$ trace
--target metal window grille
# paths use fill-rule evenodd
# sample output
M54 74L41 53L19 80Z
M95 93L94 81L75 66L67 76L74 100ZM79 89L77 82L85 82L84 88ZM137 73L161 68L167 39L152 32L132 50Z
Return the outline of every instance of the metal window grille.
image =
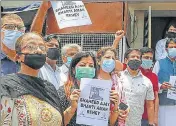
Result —
M95 52L102 47L111 46L112 46L113 42L115 38L115 37L113 33L93 33L89 34L57 34L60 38L60 42L59 44L61 49L65 44L68 44L75 43L81 46L83 51L95 51ZM120 46L121 45L121 41L119 44L119 46L120 48L117 48L117 53L119 60L121 56L121 53L120 54L119 51L121 52L122 49ZM60 56L58 63L59 67L60 66L62 65L62 61Z

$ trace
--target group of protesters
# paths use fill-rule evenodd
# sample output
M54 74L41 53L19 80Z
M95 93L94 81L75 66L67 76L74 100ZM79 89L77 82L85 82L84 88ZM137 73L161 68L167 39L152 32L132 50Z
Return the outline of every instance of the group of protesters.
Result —
M164 49L164 54L161 58L158 54L155 63L154 60L154 52L151 48L145 47L139 48L141 49L130 48L124 53L124 63L118 60L116 49L119 42L125 34L123 30L120 30L115 33L115 38L112 45L107 47L102 47L95 53L97 54L87 51L83 51L81 47L77 44L66 44L60 50L60 39L57 34L53 34L42 36L41 33L43 27L44 17L51 5L46 1L41 4L32 24L30 32L25 33L25 28L23 20L16 14L6 14L1 19L1 52L0 56L1 60L1 74L0 93L1 101L0 107L1 115L0 124L3 126L64 126L87 126L84 124L76 124L76 114L81 91L80 88L81 78L86 78L104 80L108 80L112 82L112 87L109 94L110 103L113 103L110 106L108 125L113 126L175 126L174 120L176 116L176 100L168 98L168 90L175 90L176 87L170 84L170 76L176 76L176 65L175 61L176 57L176 39L169 34L175 34L176 30L176 26L173 22L168 29L168 36L163 40L166 41L157 43L157 46L162 44L162 47L156 49L157 54L160 53L157 49ZM57 64L59 58L61 56L63 64L60 68Z

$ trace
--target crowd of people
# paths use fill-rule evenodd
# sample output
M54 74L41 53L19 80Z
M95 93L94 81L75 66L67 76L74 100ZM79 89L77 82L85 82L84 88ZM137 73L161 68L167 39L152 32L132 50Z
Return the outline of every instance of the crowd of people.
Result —
M168 98L167 94L169 90L175 90L175 87L169 83L171 76L176 76L176 65L175 61L176 57L176 39L170 34L175 34L176 31L175 22L169 26L168 35L164 40L164 42L159 41L156 48L155 55L156 62L154 64L154 52L151 48L143 47L141 49L129 48L124 55L124 64L118 60L116 49L120 40L125 35L123 30L116 31L115 38L112 46L106 47L101 47L95 54L88 51L82 51L82 48L77 44L66 44L59 50L60 44L60 40L58 36L54 34L42 36L41 33L45 15L50 6L50 2L43 2L40 7L32 24L30 32L25 33L25 28L23 20L17 14L6 14L1 19L1 48L2 48L0 56L1 60L1 72L0 95L1 100L0 109L1 113L0 124L3 126L64 126L86 126L76 123L76 113L81 92L80 88L81 78L87 78L104 80L108 80L112 82L109 99L112 104L110 104L110 111L108 124L111 126L175 126L176 108L176 100ZM61 67L57 66L58 57L62 58L63 63ZM163 47L157 47L162 44Z

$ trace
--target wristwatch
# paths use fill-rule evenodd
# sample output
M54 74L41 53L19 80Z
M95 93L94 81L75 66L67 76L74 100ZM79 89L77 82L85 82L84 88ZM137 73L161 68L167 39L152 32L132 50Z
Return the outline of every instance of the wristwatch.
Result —
M147 126L155 126L155 124L150 124Z

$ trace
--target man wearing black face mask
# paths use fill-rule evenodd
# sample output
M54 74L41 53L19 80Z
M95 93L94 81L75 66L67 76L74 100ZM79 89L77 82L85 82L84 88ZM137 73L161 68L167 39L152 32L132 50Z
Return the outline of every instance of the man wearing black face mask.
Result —
M122 82L124 89L123 88L128 105L129 103L130 108L129 117L128 115L127 120L125 126L141 126L141 123L142 115L144 111L144 104L146 101L147 112L149 113L148 117L149 125L154 126L154 104L153 102L154 98L154 94L152 84L150 80L142 74L142 73L139 68L140 68L141 62L141 54L140 50L136 49L129 49L125 54L125 64L127 64L127 68L122 72L121 73L121 77L123 78L123 82Z
M46 47L48 48L47 53L46 63L44 65L40 70L38 76L39 77L52 83L55 87L57 89L59 88L61 81L61 73L59 67L56 65L59 57L60 56L59 51L59 39L56 35L52 34L50 35L46 35L44 39L46 43Z
M159 40L156 45L155 54L155 60L158 61L161 59L164 59L167 55L167 53L165 49L166 42L168 38L175 38L176 36L175 37L176 33L176 20L172 20L174 21L171 21L168 27L168 32L167 30L166 38Z

